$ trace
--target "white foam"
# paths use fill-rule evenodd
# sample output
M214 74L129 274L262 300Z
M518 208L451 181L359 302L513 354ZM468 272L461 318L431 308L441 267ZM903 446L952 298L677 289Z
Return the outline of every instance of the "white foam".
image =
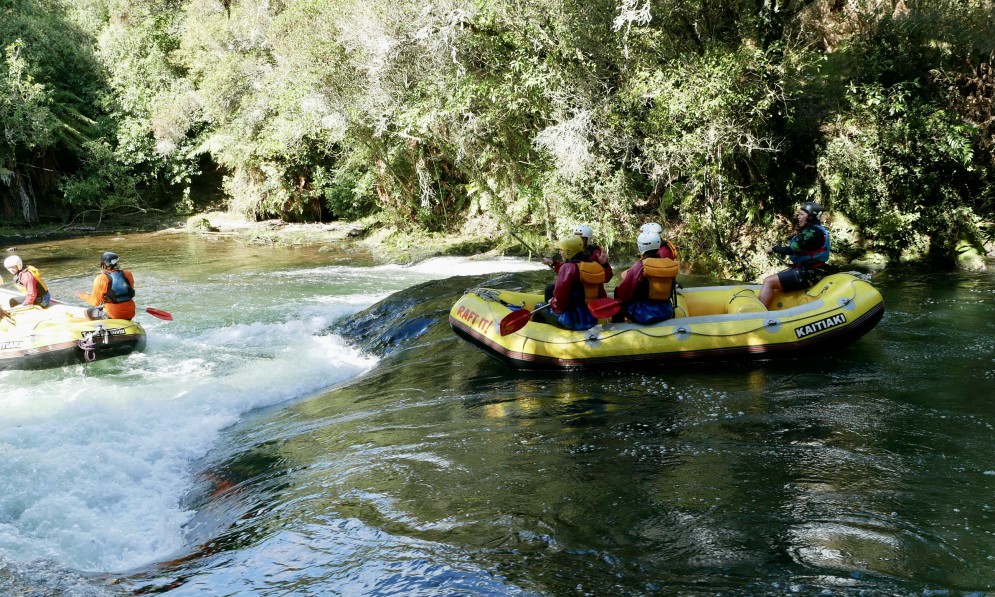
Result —
M225 280L182 281L184 298L178 300L166 279L142 292L141 300L174 313L172 323L140 317L150 334L146 352L91 365L32 372L0 371L0 461L0 550L14 560L50 559L84 571L123 571L171 557L185 545L183 526L193 514L180 505L193 484L195 463L213 449L222 431L250 411L308 395L358 376L375 365L377 359L354 350L343 338L327 332L334 321L365 308L401 288L430 279L468 273L528 270L537 266L521 260L474 261L446 257L410 267L352 268L332 267L285 271L275 285L272 277L238 273Z
M538 261L530 261L519 258L504 257L484 260L474 260L463 257L439 257L429 259L410 265L391 264L366 268L360 268L348 266L325 266L291 271L283 270L270 274L277 277L306 277L325 276L332 272L351 279L366 278L382 284L390 285L392 281L383 279L384 272L400 276L402 280L408 280L416 276L424 276L426 280L450 277L500 273L505 272L521 272L548 269Z
M8 393L0 419L0 476L13 488L0 494L0 547L16 558L49 557L83 570L123 570L168 556L183 545L182 526L191 515L179 506L192 481L190 463L206 455L223 430L248 411L303 396L368 371L376 360L351 349L340 336L315 334L311 324L293 321L275 324L248 324L210 330L186 343L176 337L152 338L148 352L122 360L119 371L97 377L81 377L80 367L66 368L66 380L52 380Z
M410 266L384 266L384 269L401 269L405 271L436 277L463 276L509 272L521 272L548 269L544 265L536 261L528 261L517 258L500 258L483 261L471 260L459 257L441 257L426 260Z

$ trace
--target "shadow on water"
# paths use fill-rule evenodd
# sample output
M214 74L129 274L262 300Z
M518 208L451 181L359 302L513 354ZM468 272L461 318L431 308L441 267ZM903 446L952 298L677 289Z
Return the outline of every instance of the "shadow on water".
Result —
M549 275L518 274L510 276L454 278L401 291L334 328L383 359L361 379L284 408L268 410L230 430L201 473L202 487L189 500L197 515L189 527L191 554L120 579L137 592L187 592L236 583L245 594L303 594L506 595L527 594L828 595L979 594L995 588L992 569L995 474L989 457L995 417L990 398L974 399L991 381L992 333L979 334L969 318L992 330L992 278L954 276L940 289L933 280L899 277L881 279L889 312L878 328L842 352L815 359L697 365L653 371L544 373L510 371L451 334L447 311L466 287L534 288Z

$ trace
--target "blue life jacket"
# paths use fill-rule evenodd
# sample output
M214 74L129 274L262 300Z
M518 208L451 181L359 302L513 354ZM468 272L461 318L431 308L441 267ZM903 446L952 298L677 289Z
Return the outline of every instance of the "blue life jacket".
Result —
M823 244L819 249L803 252L790 256L792 263L797 267L817 268L822 266L828 261L830 254L830 236L828 230L820 225L813 225L813 227L821 231L824 235L824 240ZM797 239L799 235L796 235L792 240Z
M104 302L117 304L126 302L132 299L135 295L135 291L121 270L113 270L109 272L104 272L109 281L109 286L107 291L103 298Z

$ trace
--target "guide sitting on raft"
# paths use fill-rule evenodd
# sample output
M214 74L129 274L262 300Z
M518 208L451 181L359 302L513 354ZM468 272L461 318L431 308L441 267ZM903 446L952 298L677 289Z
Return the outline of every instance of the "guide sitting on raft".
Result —
M807 289L817 283L826 273L824 267L830 256L830 236L828 230L821 225L820 218L824 209L816 202L805 202L800 207L796 215L799 232L792 237L788 246L777 246L766 248L767 253L788 256L791 262L791 267L764 279L758 298L769 310L773 300L774 290L791 291Z

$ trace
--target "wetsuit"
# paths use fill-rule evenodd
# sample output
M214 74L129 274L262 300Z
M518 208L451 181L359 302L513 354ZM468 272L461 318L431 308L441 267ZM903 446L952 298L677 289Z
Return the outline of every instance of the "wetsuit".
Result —
M805 226L792 238L788 246L773 246L773 253L789 256L792 262L792 267L778 273L778 279L784 291L792 291L806 289L818 282L825 274L824 267L830 256L830 239L828 231L821 225L812 223Z

